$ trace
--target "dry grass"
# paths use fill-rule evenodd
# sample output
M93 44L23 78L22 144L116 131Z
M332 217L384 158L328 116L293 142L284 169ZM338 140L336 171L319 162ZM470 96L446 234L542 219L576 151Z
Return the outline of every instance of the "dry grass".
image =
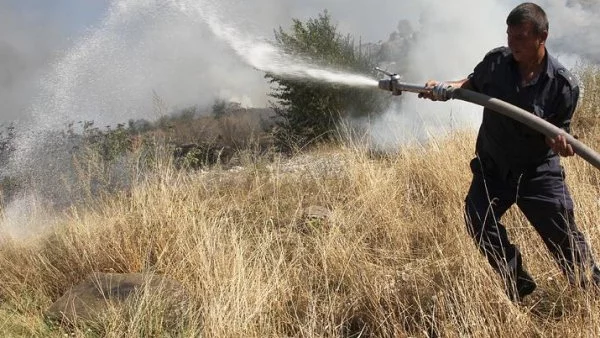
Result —
M520 306L508 301L498 280L467 235L462 215L464 197L470 180L468 162L473 151L474 133L459 133L424 148L411 148L386 158L372 158L356 147L314 152L304 167L291 170L283 163L250 162L241 171L177 172L168 162L157 165L154 176L139 180L129 191L53 216L52 225L35 237L2 239L0 250L0 336L98 336L315 337L402 337L445 336L501 337L596 336L600 333L599 299L584 291L570 288L539 240L520 213L513 209L504 217L513 239L522 248L529 271L537 278L539 289ZM114 309L94 325L67 329L45 322L42 312L67 289L93 271L136 272L157 272L181 281L193 299L177 325L165 324L160 300L169 295L143 295L125 311ZM575 202L577 220L595 249L600 249L599 208L600 172L577 158L564 161ZM311 205L325 206L333 212L328 220L304 219L302 209ZM321 160L335 157L343 164L334 167L318 165ZM584 142L599 150L600 142L587 132ZM595 107L584 106L579 114L586 118L595 114Z
M258 143L268 146L270 141L265 139L267 133L263 130L266 126L272 123L269 110L259 109L239 109L239 110L231 112L219 118L211 116L203 116L191 119L175 120L169 123L169 126L152 132L156 136L163 138L167 138L172 142L179 145L188 143L209 144L216 144L220 146L227 146L236 149L244 149L249 147Z

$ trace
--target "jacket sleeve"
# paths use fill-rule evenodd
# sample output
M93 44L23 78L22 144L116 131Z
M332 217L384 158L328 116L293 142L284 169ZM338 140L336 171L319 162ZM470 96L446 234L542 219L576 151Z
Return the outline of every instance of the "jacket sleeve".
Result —
M473 71L468 77L471 86L474 91L482 93L486 86L486 84L490 82L492 77L492 74L500 63L504 53L506 53L506 47L501 47L492 50L488 52L482 61L475 67Z
M553 124L569 133L570 133L571 120L577 105L579 97L579 88L572 75L565 70L559 70L559 75L563 76L565 81L560 90L555 107L555 112L548 121Z

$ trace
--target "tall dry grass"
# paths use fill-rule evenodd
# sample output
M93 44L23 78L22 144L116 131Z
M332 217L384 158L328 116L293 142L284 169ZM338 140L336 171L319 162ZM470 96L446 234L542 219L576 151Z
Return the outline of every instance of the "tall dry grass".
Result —
M540 286L522 305L507 300L499 281L466 233L462 214L464 197L471 177L468 165L474 146L474 132L457 133L424 147L403 149L394 156L372 158L360 146L316 151L295 162L253 160L237 171L184 172L175 170L169 161L155 163L154 175L139 179L129 191L96 199L93 203L52 216L52 223L37 235L24 238L2 237L0 248L0 336L94 336L319 337L404 337L445 336L500 337L597 336L600 332L599 298L591 293L570 287L523 216L514 208L504 217L512 238L524 252L526 265ZM125 309L113 309L92 325L63 328L44 320L43 311L62 293L93 271L161 273L182 282L191 298L177 323L166 322L162 305L169 294L143 294ZM564 162L576 206L576 219L597 252L600 248L599 209L600 172L576 157ZM596 105L584 103L577 114L582 140L598 150ZM303 216L304 207L318 204L332 211L328 219L308 219ZM586 93L600 93L595 82L587 80ZM38 223L50 219L44 212Z

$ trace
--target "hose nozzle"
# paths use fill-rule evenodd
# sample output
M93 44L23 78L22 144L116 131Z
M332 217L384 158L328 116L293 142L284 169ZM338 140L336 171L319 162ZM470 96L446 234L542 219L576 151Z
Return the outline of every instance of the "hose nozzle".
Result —
M378 88L385 90L391 91L393 95L400 95L404 91L422 94L426 94L425 96L437 101L445 101L452 98L452 87L445 83L440 83L433 87L419 86L400 82L400 75L390 73L379 68L374 69L390 77L386 79L379 80Z
M384 74L390 78L388 79L384 79L380 80L378 86L379 88L384 90L391 91L393 96L394 95L401 95L402 91L400 90L398 86L400 78L401 77L397 74L393 74L386 71L377 67L375 70Z
M399 75L394 75L388 79L383 79L379 81L379 83L378 87L381 89L392 92L392 95L401 95L402 91L398 88L399 79Z

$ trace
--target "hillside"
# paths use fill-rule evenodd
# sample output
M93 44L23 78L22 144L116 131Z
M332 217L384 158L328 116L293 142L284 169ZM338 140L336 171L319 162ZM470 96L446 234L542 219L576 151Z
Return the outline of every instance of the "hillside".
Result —
M169 155L153 163L152 174L136 179L126 191L95 196L89 204L72 207L55 214L47 210L29 210L31 223L42 229L33 237L0 237L0 336L62 337L66 335L119 337L148 336L271 337L358 337L459 336L494 337L596 336L600 331L599 296L570 287L523 216L514 208L504 217L513 239L522 249L528 269L535 276L540 288L521 305L513 304L505 296L500 283L466 233L462 215L463 201L470 179L468 163L473 152L475 135L471 132L461 132L419 148L402 148L395 154L374 157L361 145L323 147L290 159L278 156L242 158L233 171L217 166L210 170L178 170ZM149 272L163 274L180 282L191 296L176 324L164 320L161 304L171 296L166 293L144 293L126 308L116 308L93 324L62 327L44 318L44 311L71 286L92 272ZM599 208L600 172L577 157L563 161L576 205L576 218L598 256L600 249ZM585 92L573 130L591 148L600 149L597 106L600 92L597 73L587 72Z

